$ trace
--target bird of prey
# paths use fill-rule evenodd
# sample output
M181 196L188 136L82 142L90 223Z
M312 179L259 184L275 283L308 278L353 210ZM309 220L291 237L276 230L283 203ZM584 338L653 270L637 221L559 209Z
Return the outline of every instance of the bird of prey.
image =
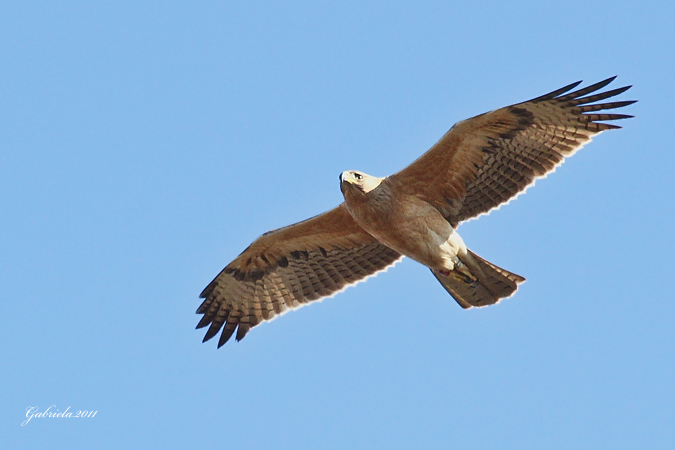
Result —
M627 91L631 86L600 92L614 77L572 92L582 82L577 82L534 99L495 110L457 123L428 151L406 168L386 178L378 178L353 169L339 174L340 186L345 201L334 209L304 221L263 234L222 270L200 295L205 299L196 312L203 315L196 328L209 326L204 342L221 332L218 347L224 345L236 330L236 340L241 340L251 328L293 309L330 295L381 271L406 256L426 266L462 308L480 307L493 304L513 294L524 278L487 261L469 250L456 230L459 223L489 212L522 192L538 178L544 177L598 133L621 127L607 122L633 116L604 112L629 105L635 101L601 102Z

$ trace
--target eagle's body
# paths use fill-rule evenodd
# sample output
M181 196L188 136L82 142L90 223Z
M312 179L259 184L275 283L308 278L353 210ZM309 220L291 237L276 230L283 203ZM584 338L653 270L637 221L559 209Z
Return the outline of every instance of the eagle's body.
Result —
M422 196L406 193L404 187L396 186L396 177L381 179L356 171L346 171L341 174L340 179L346 207L358 225L384 245L430 268L438 280L463 308L478 307L493 304L515 292L518 284L524 282L524 278L486 262L469 250L453 226L438 210Z
M437 209L424 200L412 195L401 193L392 187L392 179L377 179L361 172L348 171L341 174L341 185L347 209L356 222L367 232L380 242L402 254L434 270L453 271L458 262L458 255L465 256L467 249L462 240L452 226ZM366 193L361 189L362 181L369 181L374 179L382 182ZM360 181L355 178L356 173L363 178Z
M405 169L386 178L372 177L356 171L342 172L339 183L346 201L332 210L302 222L263 234L226 267L201 293L204 301L196 313L204 314L197 328L209 326L204 342L222 330L218 345L222 346L236 332L236 339L241 340L252 327L311 301L335 294L346 287L386 269L405 255L428 267L443 286L463 308L489 305L513 294L524 278L486 261L468 249L456 231L459 223L486 213L511 200L540 178L544 177L598 133L620 126L604 122L632 117L624 114L609 114L603 111L627 106L634 101L598 102L622 93L631 86L595 93L611 82L612 78L572 92L579 82L528 101L503 108L462 121L453 126L433 147Z

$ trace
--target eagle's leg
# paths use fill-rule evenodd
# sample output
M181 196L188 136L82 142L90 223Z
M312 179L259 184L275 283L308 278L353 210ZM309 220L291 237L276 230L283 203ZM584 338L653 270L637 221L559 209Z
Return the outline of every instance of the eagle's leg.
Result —
M472 287L478 284L478 279L475 275L471 273L469 269L462 261L457 258L455 264L454 270L439 270L439 273L447 277L450 277L458 281L460 281Z

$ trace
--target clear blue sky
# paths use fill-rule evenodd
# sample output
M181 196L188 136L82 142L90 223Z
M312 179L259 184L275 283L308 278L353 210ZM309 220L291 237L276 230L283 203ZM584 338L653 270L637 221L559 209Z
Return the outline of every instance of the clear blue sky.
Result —
M597 1L593 2L287 2L86 2L6 1L0 4L0 265L2 388L0 424L3 448L490 449L675 448L674 258L675 152L672 141L675 62L672 2ZM464 240L477 254L528 278L515 297L487 309L463 311L423 267L409 260L352 289L252 330L242 342L202 344L203 330L196 331L198 294L224 266L261 233L321 213L342 201L337 174L351 168L383 177L411 163L458 120L545 93L580 79L590 83L618 74L614 86L635 85L622 99L641 101L624 112L636 115L622 130L603 133L554 173L508 206L459 228ZM99 411L90 419L35 418L22 428L27 406Z

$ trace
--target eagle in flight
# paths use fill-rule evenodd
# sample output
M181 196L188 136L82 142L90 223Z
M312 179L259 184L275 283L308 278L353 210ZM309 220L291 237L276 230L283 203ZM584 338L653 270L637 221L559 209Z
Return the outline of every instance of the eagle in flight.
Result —
M429 150L405 169L386 178L374 177L359 171L345 171L338 177L345 201L334 209L304 221L263 234L222 270L200 295L204 300L196 312L203 315L196 328L208 327L204 342L221 332L218 347L224 345L236 331L236 340L241 340L251 328L293 309L330 295L388 268L405 255L425 265L462 308L480 307L493 304L513 294L525 279L485 260L468 249L456 230L459 223L489 212L522 192L538 178L544 177L598 133L621 127L607 122L633 116L605 112L629 105L636 101L601 102L627 91L631 86L597 92L613 81L615 77L572 92L581 82L574 83L537 98L480 115L457 123Z

